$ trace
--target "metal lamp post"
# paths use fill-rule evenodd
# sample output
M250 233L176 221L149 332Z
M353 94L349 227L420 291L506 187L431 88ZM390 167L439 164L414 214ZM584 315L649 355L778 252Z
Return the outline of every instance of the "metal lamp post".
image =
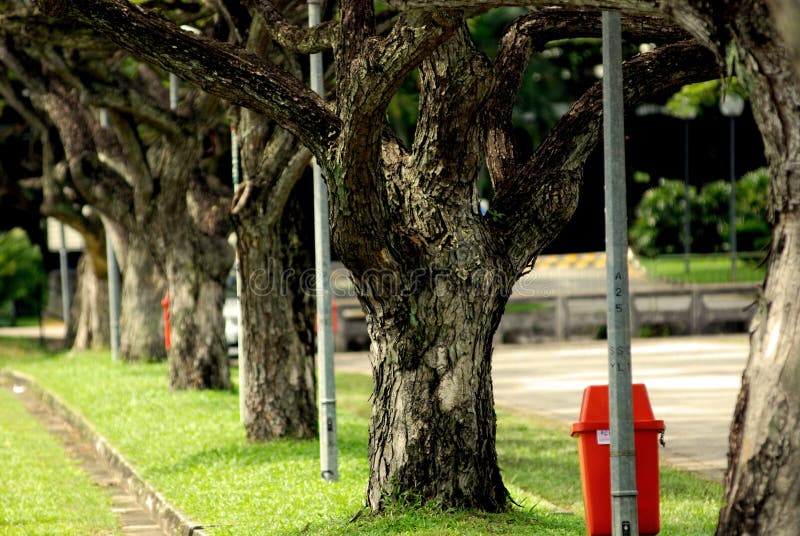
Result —
M111 225L109 221L104 221L106 232L107 279L108 284L109 302L109 316L110 338L112 361L116 361L120 360L120 285L120 274L117 260L111 239ZM109 127L109 116L107 108L101 108L99 112L100 125L105 129Z
M244 330L243 323L244 317L242 309L242 279L240 259L236 245L234 268L236 284L236 294L237 306L239 309L239 323L237 331L237 356L239 369L240 395L240 416L243 422L246 414L246 408L245 399L247 390L245 388L248 378L246 372L246 354L244 342ZM240 181L239 138L235 127L232 123L230 127L232 161L231 159L232 173L232 181L235 194L238 189Z
M170 110L174 111L178 109L180 100L180 80L177 75L173 73L169 73L169 96ZM202 32L198 29L190 25L182 25L180 28L185 31L199 36Z
M607 323L608 345L611 503L613 536L639 536L632 392L629 293L627 258L627 208L626 203L623 88L621 45L621 17L619 12L603 12L602 17L604 173L605 179L605 212L607 267Z
M684 258L685 268L685 272L688 276L690 272L691 233L690 214L689 173L689 118L683 119L684 125L684 206L683 229Z
M319 163L315 157L313 166L315 235L317 330L317 354L319 421L321 477L327 481L335 481L339 480L338 463L338 447L333 352L332 301L330 282L330 247L327 190ZM320 95L324 95L324 74L321 53L310 54L310 81L311 89ZM321 8L319 0L307 0L309 28L321 23Z
M60 269L61 291L62 313L66 330L68 331L70 327L70 318L71 300L69 280L69 271L67 251L65 225L59 221L59 234L60 240L59 255Z
M689 162L690 140L690 122L695 116L695 112L692 111L683 115L684 129L684 206L683 229L684 260L685 266L685 272L688 276L690 272L691 234L691 216L690 193L690 167Z
M735 118L741 115L744 109L744 100L738 94L730 92L723 96L720 102L719 107L722 114L729 118L729 150L730 192L729 208L730 228L731 277L734 282L736 279L737 242L736 225L736 210L735 206L736 200L735 143Z

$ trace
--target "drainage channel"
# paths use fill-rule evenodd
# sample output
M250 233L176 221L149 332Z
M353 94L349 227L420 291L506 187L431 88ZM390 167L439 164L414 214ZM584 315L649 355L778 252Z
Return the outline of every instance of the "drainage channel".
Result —
M48 432L55 436L70 455L80 462L81 467L95 483L109 495L112 501L112 510L119 518L123 534L139 536L162 536L166 534L148 511L140 506L135 496L127 492L117 475L111 472L106 465L99 461L93 448L85 443L75 428L44 404L26 386L6 384L6 382L1 382L5 388L12 390L14 394L24 405L29 414L39 420Z

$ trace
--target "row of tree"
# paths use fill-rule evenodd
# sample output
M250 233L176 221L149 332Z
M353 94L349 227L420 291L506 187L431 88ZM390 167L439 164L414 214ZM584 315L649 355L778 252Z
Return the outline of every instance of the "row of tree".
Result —
M800 524L800 480L793 468L800 461L799 340L793 328L798 316L800 236L796 158L800 96L791 57L766 2L535 0L391 0L377 10L371 0L324 2L325 23L313 29L304 28L304 4L293 1L146 2L134 5L121 0L40 0L35 10L21 0L4 0L0 23L3 97L39 132L44 158L42 179L48 201L65 205L62 218L96 216L123 255L127 323L152 318L165 286L169 291L174 332L169 357L171 387L227 388L229 383L221 315L223 286L234 256L225 238L234 226L244 282L242 326L246 351L244 420L250 439L311 435L315 427L312 308L297 276L308 266L308 227L300 180L312 154L323 168L328 184L332 238L337 254L349 269L368 322L374 383L369 449L370 469L367 503L376 510L399 498L499 511L510 503L497 463L491 374L491 340L514 282L567 222L576 208L586 159L600 139L601 89L594 85L577 100L530 155L517 145L511 116L529 59L553 39L600 36L599 9L621 9L628 39L664 44L625 63L625 105L668 95L684 84L719 77L732 67L748 85L770 163L773 242L767 279L752 330L752 347L734 420L725 504L718 533L792 533ZM492 61L477 49L466 21L500 4L557 6L524 10L503 29ZM419 105L416 128L407 144L386 124L387 110L397 89L416 69ZM241 137L244 183L234 194L225 184L220 157L226 149L228 122ZM317 52L328 57L328 99L308 90L304 55ZM478 207L478 175L485 164L495 196L489 218ZM170 72L189 82L179 107L170 107L165 81ZM283 282L280 292L265 292L257 277ZM92 257L94 275L102 275L102 254ZM149 350L127 352L129 358L157 353ZM100 120L100 109L108 109L108 126ZM200 35L182 28L186 23L200 29Z

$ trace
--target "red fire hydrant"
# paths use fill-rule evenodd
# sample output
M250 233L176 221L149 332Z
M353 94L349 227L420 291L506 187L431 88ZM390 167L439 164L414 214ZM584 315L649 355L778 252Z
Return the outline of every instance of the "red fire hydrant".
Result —
M171 331L170 322L169 303L170 299L169 295L169 291L167 290L164 297L160 303L164 311L164 326L165 346L166 350L169 350L171 345Z

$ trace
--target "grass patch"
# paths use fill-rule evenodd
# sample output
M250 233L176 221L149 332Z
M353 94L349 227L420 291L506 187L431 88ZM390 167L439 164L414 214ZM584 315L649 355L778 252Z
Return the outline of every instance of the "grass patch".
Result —
M548 310L552 310L556 307L551 303L533 302L515 301L508 301L505 307L505 313L531 312Z
M165 364L113 364L108 354L91 352L55 356L39 353L32 359L4 351L6 344L0 340L0 355L8 356L3 364L30 374L87 417L173 505L193 519L201 521L212 535L282 534L371 535L541 534L584 535L576 444L564 426L506 411L498 411L498 450L505 483L520 506L507 513L495 515L468 511L444 512L428 506L420 509L400 508L376 517L363 511L368 470L367 455L367 428L371 380L362 374L337 374L337 399L341 480L333 485L319 479L318 441L281 440L263 444L248 444L238 420L238 396L233 392L170 392L167 387L167 372ZM661 477L676 488L663 492L662 534L710 534L719 505L720 487L674 470L664 469Z
M718 254L690 254L689 274L687 274L684 255L664 255L652 258L639 257L640 262L650 277L676 282L693 283L723 283L732 281L730 255L723 253ZM766 266L753 256L744 256L737 258L736 271L736 282L763 282Z
M21 402L5 389L0 389L0 471L3 480L0 488L0 535L32 535L121 534L118 521L111 512L111 504L108 496L81 471L77 463L67 455L63 448L26 410Z

